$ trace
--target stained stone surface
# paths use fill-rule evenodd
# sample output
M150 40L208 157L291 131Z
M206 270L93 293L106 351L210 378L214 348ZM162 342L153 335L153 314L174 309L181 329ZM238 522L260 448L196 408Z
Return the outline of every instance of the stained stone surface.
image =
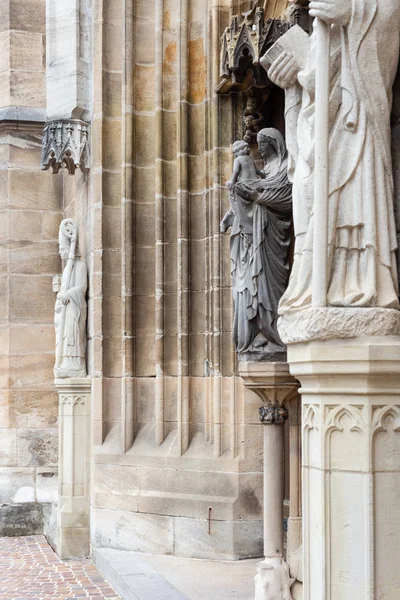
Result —
M44 62L45 40L45 1L35 0L24 6L17 0L8 0L2 4L0 83L2 91L0 103L0 353L0 436L2 441L0 453L0 502L11 503L34 499L32 511L39 510L35 501L46 502L47 494L39 495L40 470L45 467L52 469L57 463L57 397L52 386L52 367L54 348L52 274L59 271L60 265L57 255L57 231L61 216L61 181L47 176L38 169L40 158L41 136L45 114L45 75ZM23 512L22 503L17 508Z

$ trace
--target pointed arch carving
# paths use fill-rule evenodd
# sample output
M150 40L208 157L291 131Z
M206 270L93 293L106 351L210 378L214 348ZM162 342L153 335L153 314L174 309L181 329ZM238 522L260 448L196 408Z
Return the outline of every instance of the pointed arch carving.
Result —
M356 431L362 434L365 429L365 423L362 411L359 407L350 405L340 405L329 410L326 422L326 433L331 433L336 430L339 431L343 431L343 426L341 425L341 421L344 416L348 416L351 422L350 431Z

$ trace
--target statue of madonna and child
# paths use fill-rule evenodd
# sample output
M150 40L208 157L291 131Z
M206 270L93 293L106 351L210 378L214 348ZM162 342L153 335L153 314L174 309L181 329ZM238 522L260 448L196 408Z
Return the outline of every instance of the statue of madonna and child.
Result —
M285 360L286 349L279 336L277 328L278 304L288 285L290 266L289 262L292 233L292 187L288 177L288 156L283 136L275 128L264 128L257 135L258 148L264 163L263 171L259 170L254 160L250 155L250 147L246 141L238 141L233 144L234 166L231 180L227 185L230 190L230 209L221 221L221 233L231 228L230 244L232 287L234 306L233 337L240 361L274 361Z

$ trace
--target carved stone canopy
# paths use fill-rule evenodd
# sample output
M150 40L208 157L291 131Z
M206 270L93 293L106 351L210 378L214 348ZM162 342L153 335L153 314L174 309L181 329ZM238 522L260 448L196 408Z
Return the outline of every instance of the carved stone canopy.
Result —
M88 170L89 164L88 124L84 121L72 119L73 120L60 120L47 123L43 132L41 166L42 170L47 170L51 168L54 174L58 173L61 167L65 167L70 175L74 175L77 168L79 168L84 172Z
M220 65L220 75L223 80L217 89L218 94L228 94L234 92L243 92L254 86L260 88L265 88L272 85L269 81L266 73L259 63L260 59L271 46L293 25L299 23L307 29L308 23L308 14L307 9L295 3L290 11L284 17L265 20L264 8L256 8L252 11L244 15L237 15L232 18L230 26L226 28L222 37L222 43Z

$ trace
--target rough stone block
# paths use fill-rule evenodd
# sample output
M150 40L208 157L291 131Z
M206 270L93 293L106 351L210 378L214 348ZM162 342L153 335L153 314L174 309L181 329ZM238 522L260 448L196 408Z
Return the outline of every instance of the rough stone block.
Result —
M11 503L20 489L29 487L34 488L35 478L35 471L33 468L7 467L0 467L0 503Z
M52 279L50 275L46 276L34 275L27 277L23 275L13 275L10 279L9 315L12 322L25 322L50 323L53 321L54 307L54 296L52 290ZM34 299L36 300L27 302L27 298Z
M10 68L14 70L22 70L44 72L44 55L45 51L43 35L41 33L22 31L10 31L9 36L9 52Z
M0 466L4 467L9 466L15 466L17 463L17 436L16 429L12 428L0 429L0 437L1 441L0 450Z
M19 106L36 107L45 107L45 72L33 72L15 71L10 73L10 104Z
M46 465L53 466L57 465L58 445L58 431L54 429L18 429L18 464L21 466L41 466Z
M171 517L155 515L140 514L117 510L96 510L92 511L92 543L98 547L110 547L110 540L113 547L119 549L126 549L157 554L174 553L173 521Z
M43 534L43 516L42 505L34 502L29 503L11 504L2 504L0 507L0 536L5 537L25 536L38 535Z

